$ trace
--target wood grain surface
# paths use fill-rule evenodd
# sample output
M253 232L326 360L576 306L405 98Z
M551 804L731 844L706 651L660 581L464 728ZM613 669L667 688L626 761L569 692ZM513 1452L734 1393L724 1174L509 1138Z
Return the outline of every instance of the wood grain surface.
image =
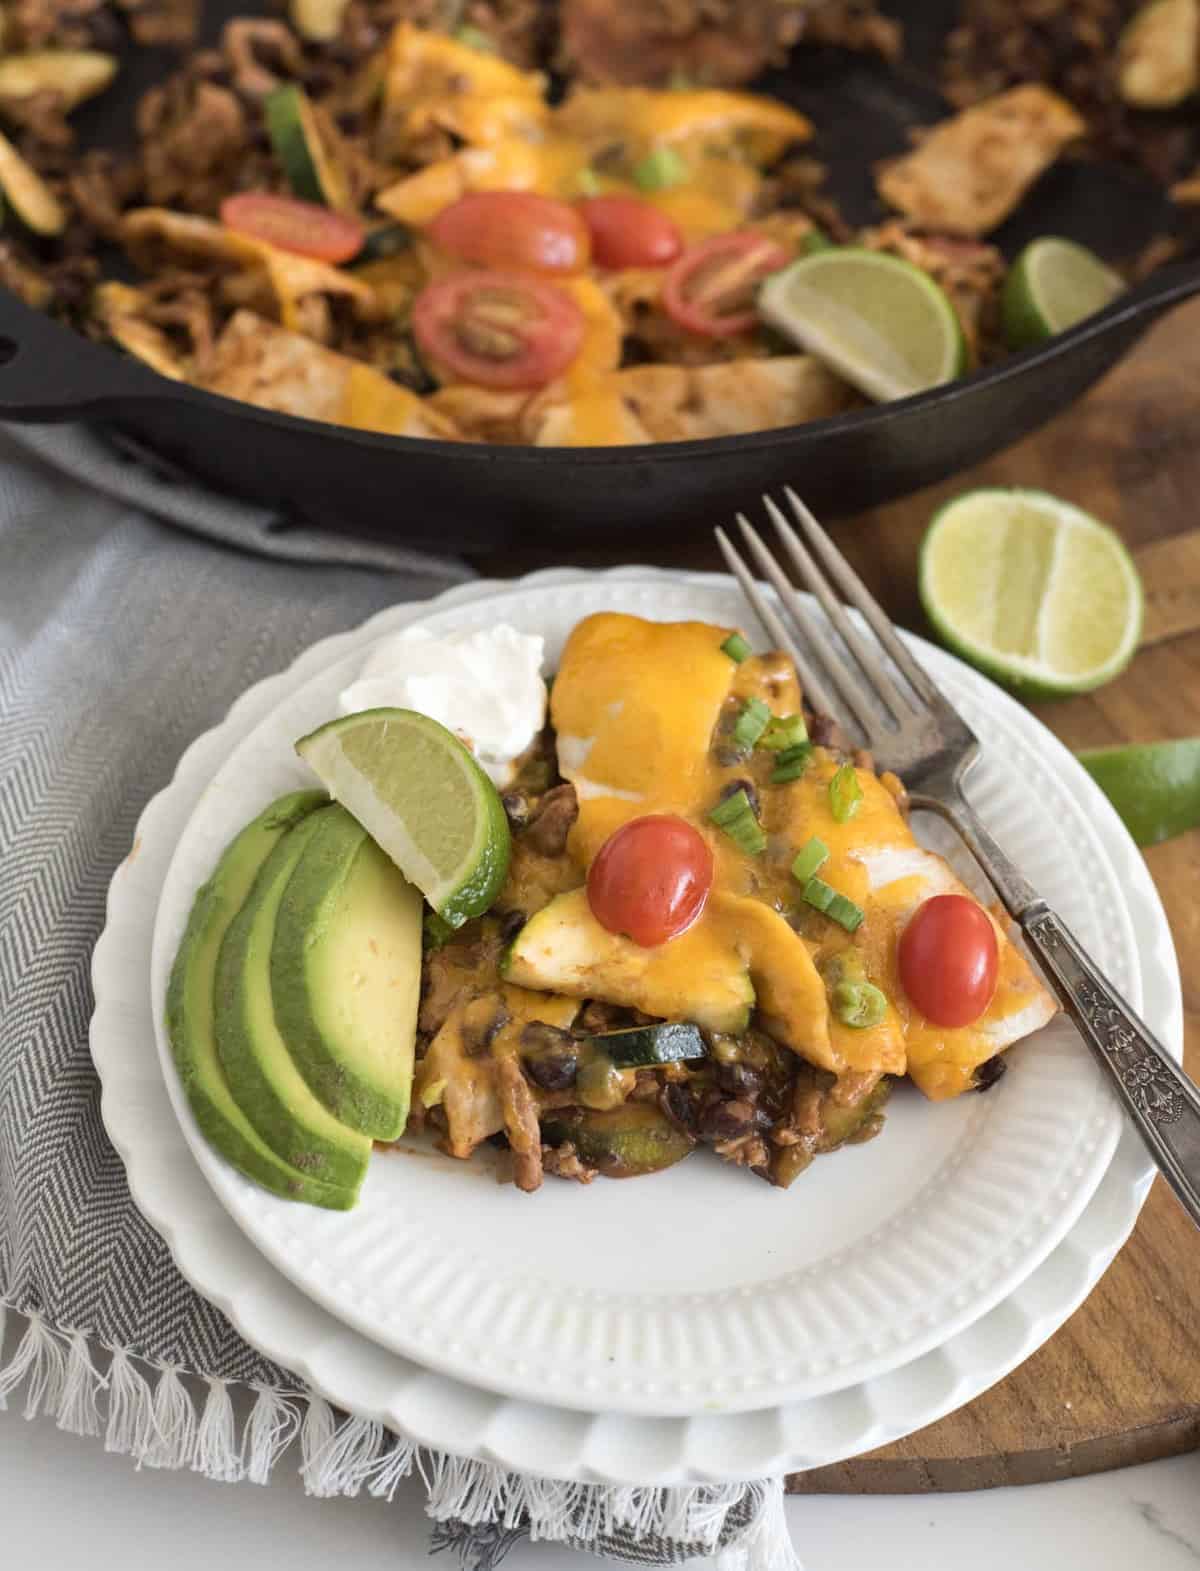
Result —
M1117 529L1138 555L1148 591L1143 646L1125 675L1095 694L1033 707L1040 718L1072 749L1200 734L1200 303L1162 322L1136 352L1083 401L1033 437L957 480L837 527L838 542L898 623L928 635L917 598L914 566L923 529L938 503L971 485L994 484L1044 487L1094 512ZM969 1406L895 1445L791 1479L795 1492L918 1492L1034 1482L1091 1472L1200 1447L1200 1237L1159 1179L1130 1241L1085 1304L1032 1359ZM1147 861L1170 918L1183 975L1188 1067L1200 1079L1200 830L1148 851ZM654 550L643 537L636 559L667 565L719 568L716 550L706 538ZM597 552L573 561L606 566L629 557ZM547 564L532 558L504 564L507 573Z

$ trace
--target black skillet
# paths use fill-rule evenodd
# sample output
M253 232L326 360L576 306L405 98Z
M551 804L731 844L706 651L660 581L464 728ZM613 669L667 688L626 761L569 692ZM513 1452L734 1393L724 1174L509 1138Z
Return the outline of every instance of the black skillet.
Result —
M260 410L163 379L139 363L69 332L0 289L0 420L97 422L115 438L229 492L276 507L283 518L448 549L495 551L514 541L569 553L570 546L697 531L754 502L763 490L791 482L825 516L848 514L932 483L1015 441L1067 406L1119 359L1158 315L1200 289L1199 262L1171 264L1102 313L1049 343L927 394L808 425L715 440L615 449L534 449L375 436ZM807 112L820 131L814 150L830 166L832 189L852 223L878 218L869 171L874 160L907 146L907 131L946 113L931 80L940 38L957 8L953 0L921 0L889 7L909 23L909 54L899 70L834 50L797 50L790 65L755 84ZM996 238L1010 256L1036 233L1065 233L1120 261L1172 226L1173 210L1151 181L1127 168L1065 161L1045 177ZM170 57L143 51L129 60L114 90L76 117L85 147L127 141L137 97L170 66ZM259 8L232 0L209 1L205 32L214 37L225 17Z

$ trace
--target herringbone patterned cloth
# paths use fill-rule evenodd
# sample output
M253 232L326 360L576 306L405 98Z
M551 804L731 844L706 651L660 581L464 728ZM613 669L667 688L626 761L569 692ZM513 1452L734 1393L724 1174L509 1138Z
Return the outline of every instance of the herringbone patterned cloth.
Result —
M292 1401L298 1382L247 1347L220 1313L191 1290L129 1198L122 1166L104 1133L88 1046L90 953L103 925L105 892L145 804L169 779L181 753L248 685L286 666L302 648L398 600L425 596L468 574L459 564L278 527L266 514L145 472L82 430L0 431L0 1304L32 1318L14 1357L0 1333L0 1408L8 1391L81 1433L105 1433L107 1443L149 1465L197 1467L215 1477L264 1479L285 1440L300 1427L308 1478L324 1493L395 1479L415 1458L372 1425L351 1437L322 1402ZM745 1541L758 1568L789 1565L779 1484L708 1491L545 1491L555 1515L532 1525L545 1535L644 1563ZM483 1566L529 1527L538 1482L486 1477L424 1458L442 1538ZM261 1394L242 1441L235 1434L227 1384L253 1383Z

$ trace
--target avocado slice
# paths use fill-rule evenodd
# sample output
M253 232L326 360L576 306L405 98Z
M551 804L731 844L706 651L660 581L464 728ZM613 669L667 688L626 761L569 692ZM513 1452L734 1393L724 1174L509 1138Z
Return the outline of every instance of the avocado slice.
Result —
M382 1141L398 1138L407 1120L413 1079L415 1036L422 967L422 897L353 817L338 805L323 811L287 885L278 912L270 968L276 1017L298 1068L314 1095L344 1124Z
M214 1029L214 996L217 959L223 937L246 898L263 863L286 832L328 800L320 791L302 791L280 798L235 837L222 856L210 879L198 891L169 979L166 1002L166 1026L174 1060L192 1112L205 1138L241 1173L277 1195L332 1209L349 1209L356 1199L352 1188L328 1184L287 1163L268 1146L234 1100L219 1060Z
M714 1031L737 1035L747 1027L756 998L748 967L721 929L703 918L678 937L656 948L646 948L604 928L591 912L585 887L555 897L523 926L501 963L505 980L524 987L584 998L594 997L669 1019L689 1021Z
M342 810L329 806L310 814L288 832L266 858L248 897L221 941L216 970L215 1019L218 1052L234 1099L268 1145L286 1161L329 1184L356 1192L366 1171L372 1143L363 1135L343 1124L314 1096L293 1061L287 1036L277 1023L277 1000L273 997L270 960L277 915L287 882L325 818Z

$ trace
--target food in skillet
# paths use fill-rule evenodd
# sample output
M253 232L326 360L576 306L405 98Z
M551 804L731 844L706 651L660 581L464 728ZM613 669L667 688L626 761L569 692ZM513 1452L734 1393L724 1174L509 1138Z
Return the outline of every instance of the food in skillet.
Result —
M196 900L171 981L167 1028L200 1127L239 1169L277 1192L325 1206L353 1205L372 1143L426 1130L448 1156L464 1159L489 1142L507 1147L518 1187L536 1190L545 1172L578 1180L645 1175L674 1165L702 1146L784 1188L818 1156L876 1135L893 1082L905 1075L934 1102L994 1085L1007 1048L1048 1022L1056 1008L1001 924L910 831L901 783L846 747L835 722L810 712L785 654L754 655L739 632L698 622L660 623L604 612L578 623L565 647L546 713L540 642L503 627L448 640L410 632L384 644L343 699L344 714L296 744L332 797L305 791L279 801L235 840Z
M947 50L945 85L959 111L876 172L881 204L901 216L853 231L821 193L803 116L765 97L730 91L792 48L830 41L898 58L901 32L870 3L685 6L582 0L540 8L477 0L455 21L434 6L383 6L380 0L293 0L290 21L241 17L142 101L136 154L73 153L65 114L112 79L115 58L97 46L116 24L105 6L21 8L0 67L0 115L20 131L18 145L0 142L0 178L13 220L0 247L0 277L18 292L178 379L267 408L394 435L545 445L642 443L718 436L817 419L956 376L1010 350L1000 300L1007 264L988 238L1053 160L1095 147L1125 152L1147 128L1118 114L1123 99L1169 108L1195 88L1187 48L1162 49L1194 24L1195 0L1158 0L1135 15L1125 0L1007 5L967 0ZM802 296L823 318L834 303L854 319L851 352L835 352L802 311L760 311L761 284L831 242L907 264L908 278L853 267L835 291ZM905 301L934 289L941 347L904 343ZM139 39L179 37L187 9L144 3L129 13ZM97 283L97 251L116 245L128 255L137 276ZM856 346L882 340L900 371L862 370ZM1067 286L1059 328L1105 301ZM1188 167L1175 153L1155 164L1165 184ZM549 102L547 66L563 71L566 98Z

